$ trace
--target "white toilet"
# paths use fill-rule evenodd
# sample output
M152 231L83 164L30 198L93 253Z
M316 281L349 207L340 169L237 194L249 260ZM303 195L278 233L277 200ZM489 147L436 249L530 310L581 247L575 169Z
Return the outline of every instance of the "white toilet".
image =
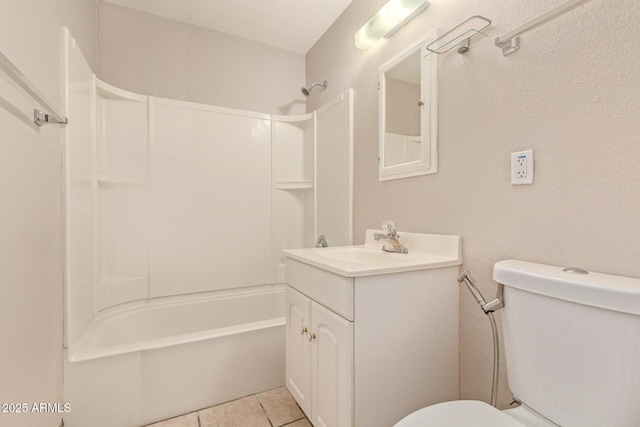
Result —
M462 427L640 427L640 279L585 272L567 272L563 268L514 260L497 262L494 267L494 281L504 285L503 327L509 387L521 404L518 408L501 411L483 402L475 401L457 401L441 403L418 410L398 422L395 427L457 426Z

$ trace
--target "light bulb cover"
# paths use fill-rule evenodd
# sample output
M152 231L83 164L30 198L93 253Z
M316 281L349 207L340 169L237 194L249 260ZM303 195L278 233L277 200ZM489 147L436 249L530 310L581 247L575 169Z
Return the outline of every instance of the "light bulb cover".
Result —
M354 38L356 47L361 50L366 50L375 44L381 37L390 37L400 28L424 10L431 4L431 0L390 0L367 22L355 34Z

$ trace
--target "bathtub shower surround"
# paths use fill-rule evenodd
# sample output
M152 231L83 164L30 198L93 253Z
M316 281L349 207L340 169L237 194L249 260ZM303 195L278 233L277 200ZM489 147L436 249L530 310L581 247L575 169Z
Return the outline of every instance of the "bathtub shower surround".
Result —
M284 265L281 249L312 247L320 233L333 245L351 244L352 154L353 91L346 91L313 113L295 116L277 116L133 94L96 79L71 35L66 32L67 110L71 123L66 131L65 241L66 245L65 284L65 393L74 403L74 413L64 420L69 427L95 424L97 413L113 413L104 419L104 425L138 426L284 384L284 302L283 297Z
M283 322L284 287L280 284L275 284L220 291L137 301L98 313L84 336L81 344L68 351L70 361L82 361L123 354L138 350L153 350L172 345L177 345L281 326Z
M137 427L280 386L284 383L285 336L284 331L284 290L282 285L268 285L251 289L241 289L137 302L100 313L85 335L86 340L78 350L66 349L64 399L71 403L73 410L64 416L66 427L114 427Z

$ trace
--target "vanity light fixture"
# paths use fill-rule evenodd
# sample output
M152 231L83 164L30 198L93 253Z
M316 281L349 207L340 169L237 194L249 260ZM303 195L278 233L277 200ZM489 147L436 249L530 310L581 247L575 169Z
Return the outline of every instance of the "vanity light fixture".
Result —
M431 0L389 0L355 35L355 46L361 50L366 50L378 41L382 37L390 37L403 26L425 9L431 4Z

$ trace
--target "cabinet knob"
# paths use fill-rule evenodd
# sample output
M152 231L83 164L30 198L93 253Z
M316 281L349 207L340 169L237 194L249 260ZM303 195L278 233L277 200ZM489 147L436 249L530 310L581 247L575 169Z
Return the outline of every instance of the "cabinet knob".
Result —
M303 335L306 333L307 333L307 328L305 327L301 327L300 330L300 334Z
M316 339L316 337L315 333L307 333L307 339L310 343L311 341Z

